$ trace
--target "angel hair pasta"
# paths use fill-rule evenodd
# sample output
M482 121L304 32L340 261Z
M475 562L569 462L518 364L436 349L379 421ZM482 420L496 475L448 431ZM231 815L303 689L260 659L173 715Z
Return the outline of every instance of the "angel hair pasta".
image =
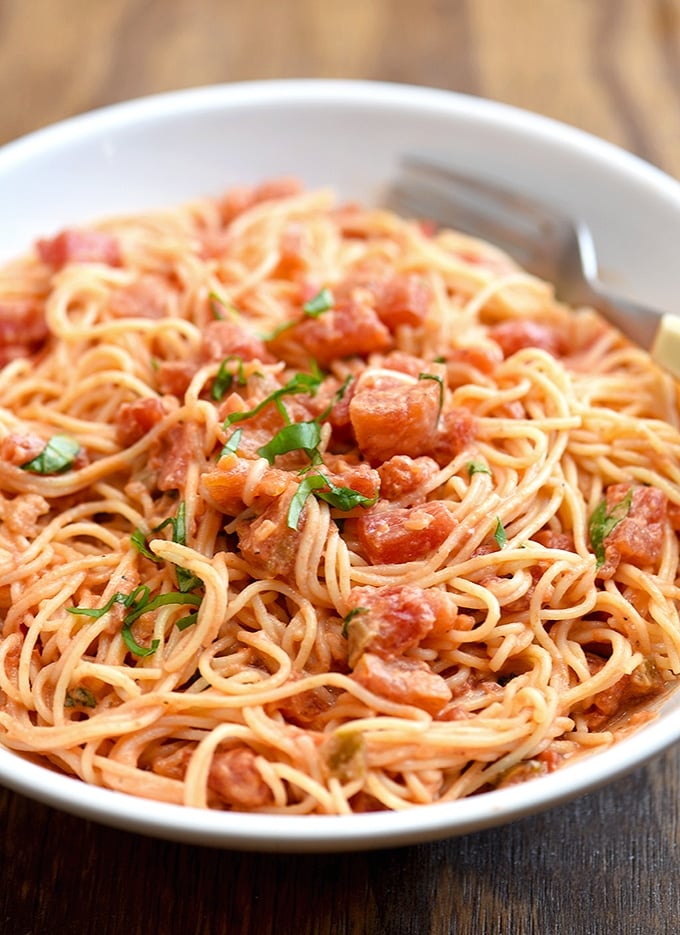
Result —
M592 312L561 306L549 284L532 278L491 245L380 211L340 203L282 180L154 215L119 218L88 229L64 229L0 272L0 605L0 742L91 784L188 806L298 814L394 809L455 799L540 775L612 743L650 716L651 704L680 673L677 530L680 526L680 441L676 384Z

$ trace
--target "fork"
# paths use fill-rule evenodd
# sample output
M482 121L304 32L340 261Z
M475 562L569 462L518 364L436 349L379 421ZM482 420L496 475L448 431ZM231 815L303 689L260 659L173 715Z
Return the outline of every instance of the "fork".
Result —
M598 278L597 258L593 238L587 225L582 219L573 219L555 207L505 188L494 181L466 174L432 158L413 154L404 157L398 175L387 192L387 206L403 215L428 219L442 226L452 227L489 242L505 251L529 272L553 284L559 299L571 305L586 305L594 308L633 342L649 351L656 362L680 379L680 316L646 306L610 292Z

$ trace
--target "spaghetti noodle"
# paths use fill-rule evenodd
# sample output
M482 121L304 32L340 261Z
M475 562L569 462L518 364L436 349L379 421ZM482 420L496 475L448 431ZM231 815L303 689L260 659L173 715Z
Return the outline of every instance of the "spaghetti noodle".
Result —
M546 283L531 277L490 245L376 210L337 204L329 192L305 192L284 180L148 216L115 219L88 230L65 230L0 272L0 604L0 740L5 746L94 784L149 798L200 807L302 814L394 809L456 799L542 774L613 742L652 715L650 703L680 674L678 538L680 523L680 440L676 385L591 311L566 309Z

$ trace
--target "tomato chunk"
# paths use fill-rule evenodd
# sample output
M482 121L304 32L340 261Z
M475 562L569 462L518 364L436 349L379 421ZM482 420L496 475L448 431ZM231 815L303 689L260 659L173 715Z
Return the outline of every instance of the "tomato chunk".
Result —
M618 484L607 487L606 500L608 515L632 491L630 508L627 514L604 540L605 562L598 572L602 578L610 578L622 561L641 568L655 563L661 555L667 511L667 498L663 492L655 488Z
M398 454L407 455L414 458L426 454L431 450L437 435L437 426L440 409L440 386L434 379L414 381L396 381L381 385L360 385L350 402L350 418L358 445L365 457L372 462L383 462Z
M236 357L245 361L258 360L262 362L272 362L273 358L267 350L262 340L252 333L235 323L227 320L220 320L209 323L204 330L201 349L202 358L207 361L221 361L228 357Z
M451 700L452 694L445 680L439 675L433 672L427 664L419 660L402 658L385 661L375 654L368 652L362 655L351 676L362 685L375 694L395 702L417 706L435 715Z
M273 801L272 792L264 781L255 764L255 754L247 747L239 747L223 752L217 752L213 757L208 777L208 788L227 804L241 809L259 808L269 804Z
M161 400L156 397L147 397L127 403L121 405L115 417L116 433L117 440L124 447L129 447L145 435L155 425L162 420L166 413Z
M367 509L357 518L357 533L361 549L372 564L388 564L408 562L423 559L443 543L456 526L456 521L446 506L442 503L435 501L419 506L404 508L386 508L381 505Z
M111 266L120 266L122 262L118 241L111 235L103 231L66 229L51 239L41 239L36 243L37 252L43 261L57 270L72 262L87 263L101 263Z

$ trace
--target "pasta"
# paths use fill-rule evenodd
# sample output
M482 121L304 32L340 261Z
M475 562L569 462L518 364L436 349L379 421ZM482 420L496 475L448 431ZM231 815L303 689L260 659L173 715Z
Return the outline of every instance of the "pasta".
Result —
M119 218L38 241L32 255L11 262L0 272L0 574L0 743L81 780L142 797L188 806L295 814L338 814L445 802L542 775L617 741L644 721L680 672L678 541L680 522L680 442L677 386L640 349L630 345L591 310L565 308L548 284L530 276L491 245L380 210L338 203L329 191L308 192L283 179L149 215Z

